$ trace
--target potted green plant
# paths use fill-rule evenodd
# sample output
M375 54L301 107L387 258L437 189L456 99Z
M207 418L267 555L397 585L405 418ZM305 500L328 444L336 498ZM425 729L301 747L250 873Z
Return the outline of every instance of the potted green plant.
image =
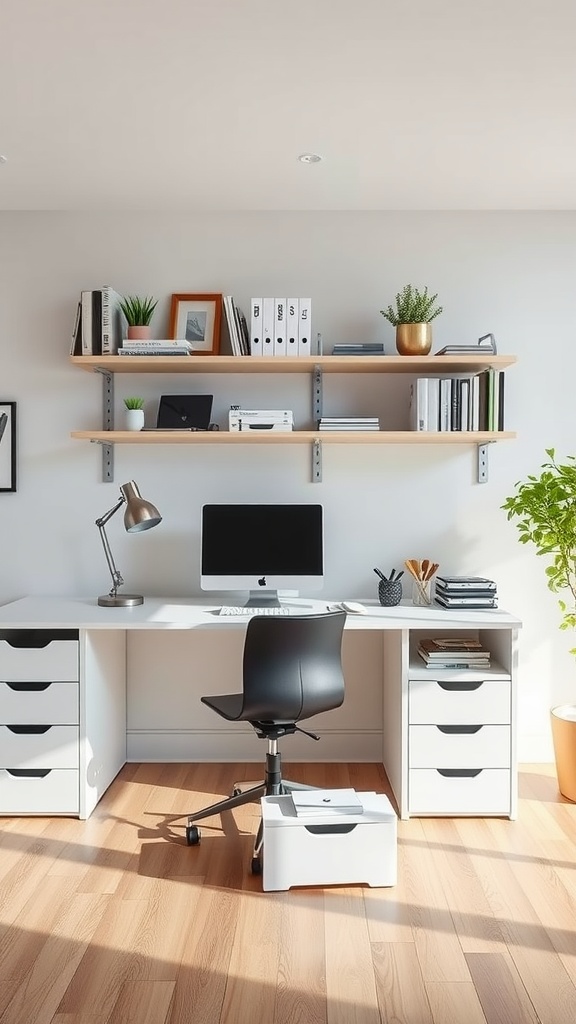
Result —
M396 296L394 309L391 305L379 312L396 328L396 343L397 351L403 355L424 355L429 353L432 345L432 335L431 322L443 312L443 307L436 305L437 293L429 296L427 287L421 290L408 283Z
M126 408L126 429L134 431L142 430L144 425L144 399L140 397L125 397L124 404Z
M515 493L505 501L502 507L507 513L508 520L516 518L522 544L534 544L537 554L546 560L545 574L548 588L554 593L562 595L558 600L561 617L559 629L572 631L576 626L576 456L568 456L564 464L556 460L555 448L545 449L549 461L541 465L540 475L529 475L526 480L515 484ZM576 801L576 703L551 708L551 725L559 787L562 794L572 801ZM576 648L572 648L569 653L576 655Z
M150 324L158 301L151 297L126 296L121 299L119 303L122 312L127 320L128 328L128 333L127 335L129 339L147 339L151 337Z

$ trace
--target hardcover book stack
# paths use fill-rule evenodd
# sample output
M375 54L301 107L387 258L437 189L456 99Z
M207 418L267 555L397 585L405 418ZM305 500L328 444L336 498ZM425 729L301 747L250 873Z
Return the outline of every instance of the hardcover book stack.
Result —
M318 428L320 432L341 431L352 432L375 431L379 431L380 427L378 417L322 417L318 422Z
M116 354L120 345L126 322L120 308L121 297L111 286L107 285L99 289L82 291L78 304L74 322L70 352L71 355L103 355Z
M477 638L463 638L459 637L447 638L437 637L433 639L421 639L418 648L418 654L429 669L484 669L490 667L490 652L484 649L482 644Z
M193 354L193 347L191 343L183 339L144 339L132 340L124 339L118 347L118 356L186 356Z
M450 609L465 609L498 608L496 582L486 578L470 576L440 576L436 576L435 594L435 600L437 604Z

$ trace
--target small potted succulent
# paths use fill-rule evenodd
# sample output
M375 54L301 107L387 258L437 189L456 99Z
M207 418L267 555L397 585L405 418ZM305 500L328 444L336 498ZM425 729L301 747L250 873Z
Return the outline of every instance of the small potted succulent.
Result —
M135 340L149 339L151 335L150 324L158 301L151 297L126 296L119 301L120 308L126 319L128 326L127 338Z
M402 355L424 355L429 353L432 345L432 335L431 322L443 312L443 307L436 305L437 293L429 296L427 287L422 291L408 283L396 296L396 305L395 309L390 305L380 313L396 328L396 345L398 352Z
M559 626L561 630L573 632L576 627L576 456L568 456L564 463L557 461L554 448L545 450L549 460L541 466L539 475L529 474L526 480L515 483L515 493L506 499L502 507L507 513L508 521L516 517L520 544L534 544L537 555L544 557L547 587L559 596L558 602L561 618ZM551 722L557 773L560 792L569 799L576 802L576 701L551 709ZM576 656L576 647L572 647L570 653Z
M124 404L126 408L125 419L126 417L126 430L139 431L143 429L144 425L144 399L140 397L125 397Z

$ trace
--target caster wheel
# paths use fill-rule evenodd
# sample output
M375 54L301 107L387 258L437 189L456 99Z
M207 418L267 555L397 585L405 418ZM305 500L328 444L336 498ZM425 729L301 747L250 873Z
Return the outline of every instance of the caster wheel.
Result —
M234 787L232 791L232 796L235 797L240 796L242 792L241 788L237 787Z
M251 873L254 875L262 875L262 863L260 857L253 857L251 863Z
M200 842L201 834L197 826L193 825L188 825L186 828L186 841L189 846L198 845Z

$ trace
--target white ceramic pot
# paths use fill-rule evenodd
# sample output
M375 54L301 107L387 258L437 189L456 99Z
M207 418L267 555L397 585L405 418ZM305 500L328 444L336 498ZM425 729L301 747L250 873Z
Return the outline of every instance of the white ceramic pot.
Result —
M132 431L139 431L143 429L144 425L144 409L125 409L125 415L126 429Z

